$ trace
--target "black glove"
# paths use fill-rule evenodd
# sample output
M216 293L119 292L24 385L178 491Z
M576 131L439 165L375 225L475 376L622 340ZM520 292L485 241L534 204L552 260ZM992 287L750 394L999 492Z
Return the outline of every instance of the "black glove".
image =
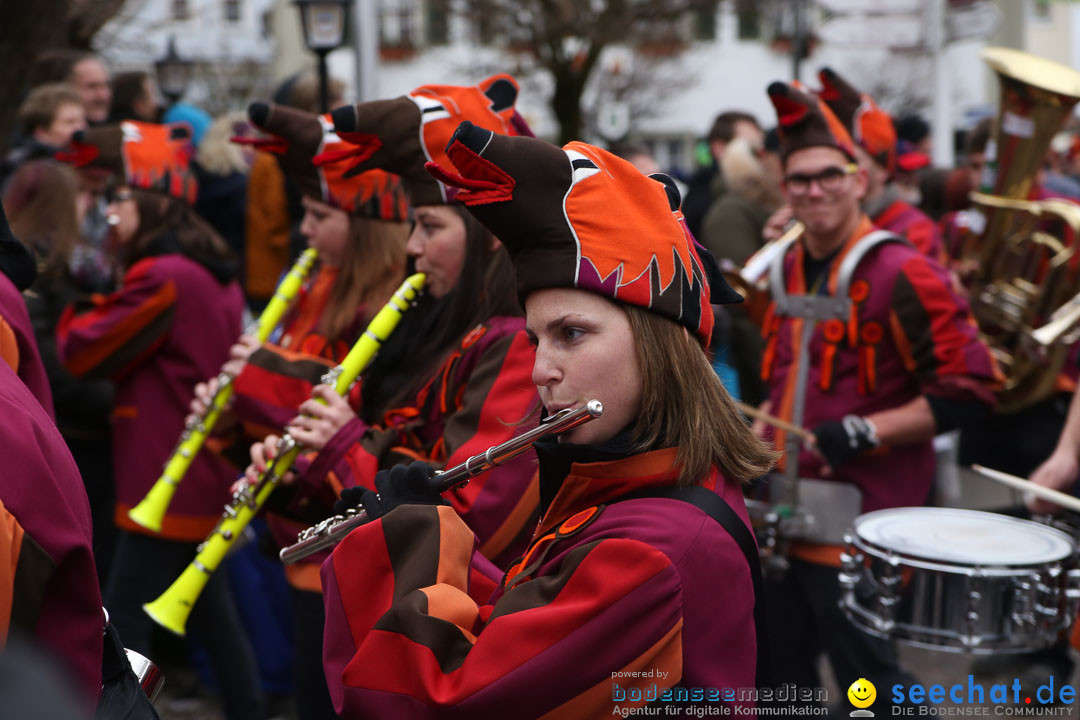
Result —
M421 462L415 462L408 465L399 464L388 470L379 471L375 478L376 491L358 487L344 489L341 494L341 499L335 503L334 510L335 514L343 514L347 510L362 505L370 520L376 520L400 505L409 504L424 504L431 505L448 504L431 487L430 481L434 473L428 464Z
M866 418L855 415L847 415L840 421L828 421L817 426L813 431L817 449L832 469L838 467L865 451L878 447L880 443L874 425Z

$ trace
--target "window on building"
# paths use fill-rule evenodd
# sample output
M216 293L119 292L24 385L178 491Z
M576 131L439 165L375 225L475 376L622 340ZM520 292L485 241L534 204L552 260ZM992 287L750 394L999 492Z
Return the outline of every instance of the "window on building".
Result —
M449 37L449 29L448 14L445 8L439 2L429 2L427 7L426 24L426 40L429 45L443 45L447 44Z
M713 8L702 8L694 11L694 31L695 39L703 41L710 41L716 39L716 10Z
M1050 0L1034 0L1034 7L1033 9L1035 17L1041 20L1051 20L1051 15Z
M184 21L190 19L190 6L188 0L172 0L172 16L175 21Z
M380 4L380 39L382 47L407 48L416 47L419 39L418 32L421 20L420 16L421 8L416 0L383 0Z
M240 0L224 0L224 17L227 22L239 22L241 18L241 4Z
M760 8L758 3L744 0L739 0L736 2L737 24L737 37L742 40L752 40L761 38L761 25Z

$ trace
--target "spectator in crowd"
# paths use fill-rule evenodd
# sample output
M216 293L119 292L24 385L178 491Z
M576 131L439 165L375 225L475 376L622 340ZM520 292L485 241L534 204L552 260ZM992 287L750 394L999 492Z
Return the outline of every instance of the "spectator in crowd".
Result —
M727 111L717 116L707 137L712 163L700 169L691 177L688 192L682 206L687 225L695 237L699 237L702 224L708 208L726 189L720 176L720 162L727 144L735 137L743 137L755 148L760 148L763 141L763 132L757 120L750 114L740 111Z
M253 310L262 308L271 297L281 274L306 245L306 241L299 231L299 224L304 212L300 202L300 194L283 173L273 155L259 151L254 160L249 177L246 222L245 293ZM313 70L295 75L285 81L274 94L273 102L312 113L320 113L318 77ZM343 104L344 85L339 79L331 78L328 90L330 109Z
M9 152L0 167L0 188L1 190L19 166L35 158L51 157L69 142L74 133L86 127L85 114L81 99L70 84L54 83L40 86L31 91L19 108L18 112L21 134L21 138Z
M86 381L77 379L62 366L57 354L55 332L63 309L80 296L104 290L96 283L100 273L92 270L93 264L109 262L82 240L80 233L81 210L78 201L78 178L71 168L52 160L34 160L22 166L13 177L3 197L13 231L36 255L38 264L37 278L24 296L50 388L56 413L56 423L76 462L89 498L93 524L94 554L100 579L107 577L115 536L112 518L114 496L111 450L111 418L114 390L112 383L106 380Z
M247 205L247 184L254 151L231 142L232 137L251 135L253 131L244 113L239 111L224 115L213 122L197 148L193 168L199 184L199 195L195 205L196 212L220 233L237 257L242 260L245 248L245 212Z
M108 120L112 93L108 70L102 61L94 53L74 50L58 50L43 54L31 70L31 87L47 83L66 82L71 84L82 100L87 122L91 124L103 123Z
M126 120L134 120L146 122L157 122L161 112L156 84L150 74L144 71L132 71L117 74L113 81L111 106L109 116L110 122L118 122Z
M910 113L899 116L895 124L897 136L906 151L915 152L928 156L932 153L930 128L929 123L918 114Z

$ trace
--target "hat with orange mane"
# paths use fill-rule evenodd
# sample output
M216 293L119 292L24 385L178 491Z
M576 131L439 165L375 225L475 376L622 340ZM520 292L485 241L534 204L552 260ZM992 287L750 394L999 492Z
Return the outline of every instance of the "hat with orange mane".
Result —
M849 133L823 101L808 91L799 83L774 82L768 88L767 92L777 114L781 154L784 159L797 150L822 146L836 148L855 161L854 143Z
M452 201L455 191L435 179L423 169L426 162L435 162L449 171L455 169L446 154L447 143L460 123L465 121L498 134L533 136L528 126L515 109L519 89L516 81L508 74L497 74L473 86L424 85L397 99L365 102L336 109L331 113L335 132L352 147L343 151L324 153L316 159L316 165L347 163L351 165L344 175L377 168L398 174L404 179L413 206L445 204Z
M354 215L392 221L408 220L408 202L401 178L378 169L345 177L341 165L315 167L312 158L322 153L339 151L349 146L334 133L329 114L321 116L280 105L256 102L249 105L248 114L254 125L272 136L260 138L234 138L234 142L251 145L276 155L283 170L295 184L301 194Z
M196 201L198 186L190 167L191 149L191 128L183 123L165 125L131 121L125 121L120 123L100 126L77 132L66 149L56 154L58 159L81 169L106 171L130 187L164 193L192 204Z
M567 287L593 291L611 299L643 307L689 328L707 347L714 322L710 303L738 302L742 298L725 283L711 256L692 239L679 208L679 193L671 179L661 174L646 176L629 163L608 152L579 141L560 148L534 138L502 136L465 121L455 132L445 152L458 172L449 171L435 161L427 164L428 171L445 183L462 189L457 197L507 248L516 267L519 295L523 298L539 288Z
M879 164L891 173L895 171L896 161L897 135L890 115L878 106L868 94L860 92L827 66L818 72L822 87L819 96L845 126L855 141Z

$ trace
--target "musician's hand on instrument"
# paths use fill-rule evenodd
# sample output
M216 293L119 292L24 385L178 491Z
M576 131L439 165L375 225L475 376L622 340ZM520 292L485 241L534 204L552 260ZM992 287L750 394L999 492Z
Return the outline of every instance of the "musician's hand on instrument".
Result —
M786 203L773 213L767 220L762 231L762 239L767 242L777 239L782 236L789 225L793 217L792 207Z
M752 423L751 428L753 433L760 438L765 438L769 436L769 431L770 427L762 418L755 418ZM771 414L771 400L765 400L758 408L763 414Z
M235 377L239 375L251 354L261 346L261 344L256 336L246 333L241 335L235 344L229 349L229 359L223 366L223 371L230 374Z
M414 462L408 465L395 465L392 469L379 471L375 478L375 491L368 489L361 490L360 501L369 519L375 519L381 517L400 505L411 504L422 504L433 505L448 504L441 496L432 489L430 479L435 475L430 465L422 462Z
M1033 472L1029 479L1033 483L1056 490L1068 493L1072 490L1080 474L1080 463L1074 453L1066 451L1062 452L1056 451ZM1050 514L1060 512L1060 506L1048 501L1029 494L1024 501L1031 512L1041 514Z
M822 470L826 477L831 476L832 471L866 451L876 448L880 445L875 426L866 418L855 415L848 415L839 421L827 421L817 426L813 431L813 439L807 443L825 462L827 467Z
M290 421L287 431L308 449L321 450L339 430L356 417L347 401L328 385L318 385L313 392L314 398L305 401L299 408L301 415ZM318 402L315 398L323 399L324 403Z
M253 483L258 482L259 477L264 473L277 455L277 445L280 439L277 435L269 435L263 441L252 444L249 451L251 463L245 472L246 477ZM290 470L285 472L278 480L283 485L288 485L296 482L296 474Z

